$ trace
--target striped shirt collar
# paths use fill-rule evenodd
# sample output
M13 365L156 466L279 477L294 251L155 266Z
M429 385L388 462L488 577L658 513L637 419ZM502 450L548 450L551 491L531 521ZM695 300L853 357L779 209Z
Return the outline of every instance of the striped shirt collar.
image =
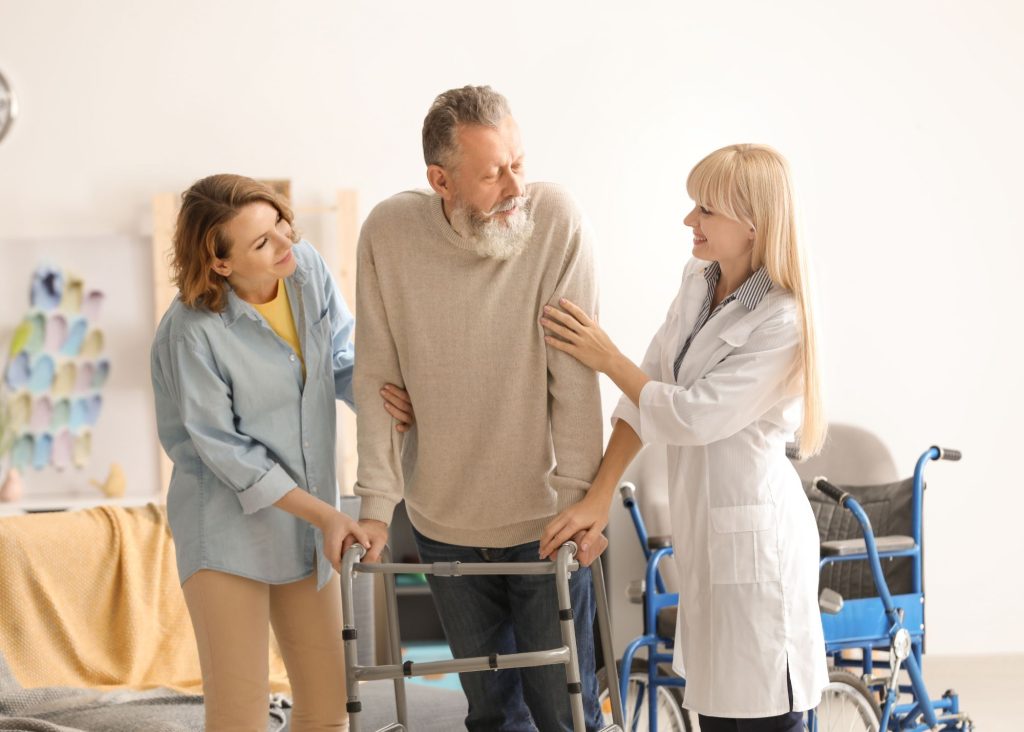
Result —
M736 299L751 311L755 309L773 284L767 272L766 267L762 266L755 272L730 296L728 300ZM712 290L717 283L721 272L719 263L714 261L704 269L704 277Z

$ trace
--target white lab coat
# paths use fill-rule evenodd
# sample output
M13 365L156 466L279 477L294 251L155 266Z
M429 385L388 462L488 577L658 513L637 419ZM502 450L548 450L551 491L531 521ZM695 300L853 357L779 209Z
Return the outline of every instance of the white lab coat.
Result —
M784 450L801 420L802 388L799 373L800 321L794 295L774 285L753 310L735 300L710 319L693 340L675 380L672 364L697 320L706 293L705 262L693 259L686 265L680 290L646 355L641 368L653 379L642 389L639 408L624 396L611 420L625 419L645 443L666 445L672 533L680 584L680 601L673 666L686 680L685 705L704 715L738 718L770 717L791 711L787 687L787 666L792 684L793 712L816 707L828 678L821 621L817 603L819 541L813 512Z

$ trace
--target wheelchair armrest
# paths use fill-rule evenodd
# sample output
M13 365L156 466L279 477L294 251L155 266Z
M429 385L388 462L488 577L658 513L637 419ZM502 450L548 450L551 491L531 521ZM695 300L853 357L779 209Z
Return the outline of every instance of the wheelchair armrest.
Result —
M660 536L649 536L647 542L648 549L652 551L663 548L672 546L672 540L671 536L665 535Z
M819 608L821 612L831 614L838 614L842 609L844 605L844 598L837 592L829 588L823 588L819 597Z
M844 556L867 553L865 539L848 539L822 542L820 548L822 557L837 556ZM915 545L914 538L907 536L893 535L891 536L881 536L875 538L877 549L880 553L913 549Z

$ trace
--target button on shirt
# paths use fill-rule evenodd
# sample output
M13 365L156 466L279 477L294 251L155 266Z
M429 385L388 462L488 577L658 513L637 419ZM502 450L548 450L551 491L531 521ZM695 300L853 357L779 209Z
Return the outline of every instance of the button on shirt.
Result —
M773 284L764 265L754 273L735 291L728 296L712 311L711 307L721 271L719 263L715 261L705 268L704 273L707 286L707 292L699 315L691 332L673 363L673 374L677 381L682 362L693 340L707 322L731 302L737 300L749 310L754 310Z
M323 555L323 537L318 528L272 505L296 486L335 506L339 503L335 470L336 398L353 406L351 384L354 364L353 319L319 253L305 240L293 247L297 270L284 281L306 365L306 377L293 349L277 335L255 308L230 291L224 312L188 308L176 299L160 322L150 355L159 439L174 465L167 501L168 519L174 537L181 583L201 568L213 569L273 584L300 580L316 570L320 587L329 579L332 568Z

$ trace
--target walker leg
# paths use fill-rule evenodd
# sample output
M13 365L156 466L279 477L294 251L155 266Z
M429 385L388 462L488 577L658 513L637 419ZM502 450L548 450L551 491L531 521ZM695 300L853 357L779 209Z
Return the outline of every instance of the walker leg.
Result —
M573 548L564 544L558 552L556 564L556 586L558 597L560 625L563 642L569 650L569 660L566 666L567 687L575 732L586 732L585 716L582 695L582 690L576 641L573 610L571 606L568 564L575 552Z
M354 565L366 552L360 545L352 545L343 558L340 579L341 583L345 677L347 700L346 708L349 716L349 732L360 732L360 716L361 706L358 683L355 672L358 658L357 630L354 624L355 614L353 598L353 585Z
M389 644L391 663L398 664L402 662L400 638L400 634L395 575L389 572L384 575L388 622ZM402 730L408 729L406 691L404 678L399 677L394 680L395 698L398 722ZM390 547L386 546L382 552L381 563L391 563L391 554Z
M591 566L595 595L599 631L608 683L609 696L612 707L612 716L614 725L605 729L624 728L624 718L620 693L617 664L615 663L614 648L612 640L606 589L601 558L597 557Z

